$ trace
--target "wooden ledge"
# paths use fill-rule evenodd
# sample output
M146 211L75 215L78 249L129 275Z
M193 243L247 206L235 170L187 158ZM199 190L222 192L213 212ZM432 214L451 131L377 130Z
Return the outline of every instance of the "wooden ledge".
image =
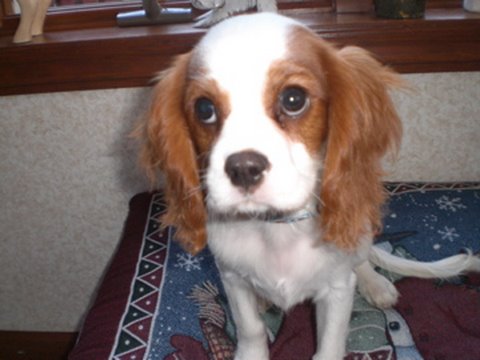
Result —
M127 87L148 86L152 77L170 63L173 56L189 51L205 31L193 28L191 23L159 26L126 28L109 27L70 31L57 31L48 33L26 45L11 44L11 36L0 36L0 95ZM458 71L480 71L480 14L467 13L460 9L429 9L424 19L414 20L389 20L377 19L371 14L298 13L293 16L310 26L319 34L341 46L356 45L370 50L382 61L403 73Z

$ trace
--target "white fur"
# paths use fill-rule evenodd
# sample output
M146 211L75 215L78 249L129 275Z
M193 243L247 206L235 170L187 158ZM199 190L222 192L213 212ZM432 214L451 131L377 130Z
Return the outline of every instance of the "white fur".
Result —
M254 220L225 222L219 221L211 221L208 227L210 249L214 253L227 294L237 328L238 347L235 359L268 359L266 336L264 326L258 312L257 295L286 310L307 299L313 299L317 306L319 350L313 359L339 359L343 357L348 326L352 305L356 277L353 269L361 260L363 256L348 255L335 247L326 245L315 247L314 243L320 235L316 229L315 219L311 219L292 224L276 224Z
M231 19L212 29L196 48L194 55L208 78L213 79L223 92L228 95L230 112L211 151L208 168L204 180L208 193L207 204L210 215L208 227L208 244L217 261L236 325L238 342L235 360L268 360L266 329L258 313L257 294L285 309L307 299L313 299L317 307L317 350L314 360L337 360L343 358L357 275L360 290L371 303L387 308L396 302L398 294L393 284L374 270L368 261L368 256L376 264L386 267L391 263L394 271L425 276L452 276L463 270L478 268L479 260L467 255L460 255L449 261L432 265L424 264L413 266L414 262L399 259L374 248L371 252L371 237L362 238L356 251L348 252L322 242L322 235L314 218L290 224L281 224L255 219L255 215L271 210L286 211L314 210L318 202L313 193L320 178L322 161L319 154L311 154L303 143L289 139L268 116L262 101L267 81L267 71L274 61L284 58L288 52L287 38L292 27L300 25L284 17L262 14ZM244 150L253 150L264 155L272 166L263 173L264 179L255 191L246 194L233 185L225 171L225 162L228 156ZM229 217L237 213L249 213L253 219Z
M197 51L207 71L207 76L215 80L218 86L229 94L231 112L226 120L221 133L212 152L206 182L209 192L208 202L211 208L224 212L232 210L243 211L263 211L273 208L279 210L296 210L307 205L316 184L319 164L308 152L304 144L289 140L267 115L262 101L268 69L274 61L285 57L287 49L286 39L289 28L294 22L286 18L264 14L260 23L255 17L241 16L223 23L212 29L199 45ZM243 150L255 150L267 156L272 166L260 189L247 198L232 185L224 170L224 164L227 156ZM245 48L254 52L255 56L244 57Z
M406 276L412 276L420 278L436 278L443 279L469 272L480 272L480 259L471 253L455 255L435 262L420 262L406 259L395 256L377 247L375 247L370 250L369 260L376 265L392 272Z

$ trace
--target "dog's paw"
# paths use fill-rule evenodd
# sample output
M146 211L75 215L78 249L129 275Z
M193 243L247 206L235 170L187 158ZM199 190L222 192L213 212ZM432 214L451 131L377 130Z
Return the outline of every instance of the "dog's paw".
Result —
M399 294L394 284L387 279L383 276L377 273L377 275L366 278L363 277L358 279L358 287L361 294L368 302L374 306L381 308L389 308L396 304Z

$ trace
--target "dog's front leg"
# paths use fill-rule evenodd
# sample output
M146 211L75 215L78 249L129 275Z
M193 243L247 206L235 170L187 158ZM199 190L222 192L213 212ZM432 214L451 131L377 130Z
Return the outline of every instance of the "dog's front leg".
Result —
M230 272L222 272L222 279L228 299L234 321L236 326L237 346L235 356L235 360L268 360L269 356L265 325L260 316L258 310L257 298L250 286L245 281L235 274Z
M353 271L343 281L339 281L333 284L326 294L319 299L315 299L317 328L317 351L312 360L339 360L343 359L345 352L346 341L348 334L348 326L351 315L353 303L356 281L356 276Z

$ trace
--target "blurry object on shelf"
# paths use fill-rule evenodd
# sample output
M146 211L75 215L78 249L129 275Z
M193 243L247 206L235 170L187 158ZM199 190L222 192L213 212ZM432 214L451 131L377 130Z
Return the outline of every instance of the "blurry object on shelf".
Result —
M374 0L375 8L375 12L377 17L392 19L411 19L420 18L424 17L426 0Z
M465 10L472 12L480 12L480 0L463 0L463 6Z

